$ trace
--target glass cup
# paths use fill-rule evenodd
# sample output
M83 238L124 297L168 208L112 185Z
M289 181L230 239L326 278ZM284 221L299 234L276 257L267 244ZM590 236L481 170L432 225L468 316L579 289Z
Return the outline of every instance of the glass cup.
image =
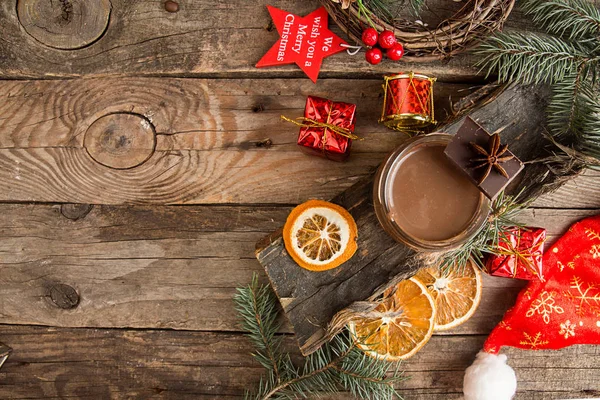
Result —
M446 251L458 248L478 233L487 221L490 210L491 202L483 193L472 190L471 183L463 182L462 179L468 180L457 167L443 157L437 161L438 168L451 168L446 172L462 184L467 185L471 203L476 205L470 217L471 211L467 210L464 217L467 221L458 230L447 237L432 239L419 236L402 227L401 218L397 218L398 210L394 210L394 200L392 190L394 183L394 179L398 179L399 172L405 161L412 155L428 146L440 146L442 151L452 139L452 135L441 133L435 133L409 139L389 155L379 168L375 178L373 193L374 206L376 215L383 229L397 241L421 251ZM428 211L422 206L428 202L419 202L419 205L415 199L415 207L420 207L419 212ZM451 199L454 205L458 204L462 207L463 202L460 197ZM424 170L421 174L436 173L435 169L431 167L431 172ZM407 198L405 204L411 204L412 198ZM403 210L401 211L410 214L411 210ZM411 196L410 192L402 195ZM426 186L423 192L428 193ZM435 224L435 221L428 221Z

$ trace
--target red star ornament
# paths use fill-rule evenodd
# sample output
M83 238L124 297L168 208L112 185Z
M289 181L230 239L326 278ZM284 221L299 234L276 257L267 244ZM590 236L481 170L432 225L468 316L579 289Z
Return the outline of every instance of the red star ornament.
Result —
M299 16L271 6L267 7L279 34L280 38L255 66L264 67L296 63L315 84L324 58L345 50L343 45L347 43L328 29L328 15L325 8L321 7L304 17Z

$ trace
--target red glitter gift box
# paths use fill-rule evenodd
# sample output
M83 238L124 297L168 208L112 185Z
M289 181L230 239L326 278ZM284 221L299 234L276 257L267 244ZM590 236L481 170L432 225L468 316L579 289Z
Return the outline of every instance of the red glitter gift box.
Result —
M487 271L490 275L536 281L544 281L542 260L543 248L546 237L546 230L542 228L513 228L501 234L501 236L496 254L489 256L486 262Z
M303 121L305 121L300 130L297 143L305 152L337 161L343 161L349 157L352 139L357 137L353 135L356 119L355 113L356 105L342 102L334 102L330 100L317 97L309 96L307 99Z

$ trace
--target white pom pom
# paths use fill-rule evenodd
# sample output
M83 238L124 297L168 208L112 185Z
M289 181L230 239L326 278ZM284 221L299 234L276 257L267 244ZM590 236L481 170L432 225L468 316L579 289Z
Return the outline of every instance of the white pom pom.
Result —
M511 400L515 393L517 384L515 372L510 366L506 364L507 357L504 355L495 355L481 351L477 354L475 362L466 370L463 386L464 400Z

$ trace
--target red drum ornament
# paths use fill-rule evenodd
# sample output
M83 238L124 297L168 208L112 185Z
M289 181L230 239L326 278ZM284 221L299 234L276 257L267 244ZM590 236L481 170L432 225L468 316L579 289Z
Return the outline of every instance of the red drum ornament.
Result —
M383 86L384 90L384 103L380 122L384 124L388 127L395 130L403 130L406 128L417 128L436 123L434 119L433 85L437 78L431 78L425 75L409 72L384 77L385 82Z

